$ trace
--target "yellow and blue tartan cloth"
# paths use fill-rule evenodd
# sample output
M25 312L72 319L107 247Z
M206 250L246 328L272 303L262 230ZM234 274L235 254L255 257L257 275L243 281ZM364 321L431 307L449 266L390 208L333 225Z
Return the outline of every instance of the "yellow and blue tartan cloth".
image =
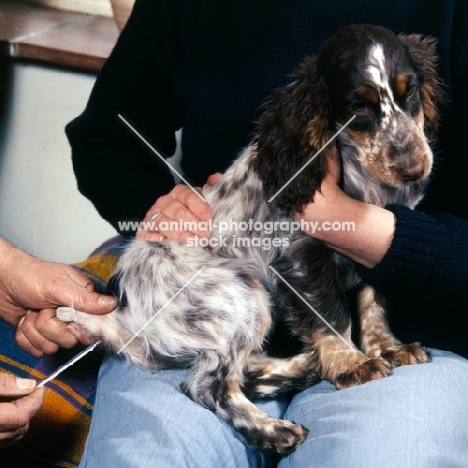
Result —
M96 391L97 375L102 357L101 353L95 350L46 385L44 404L40 411L31 422L29 430L21 442L0 451L0 466L4 468L49 468L53 467L74 468L79 464L90 425ZM45 378L76 354L78 350L62 350L56 354L39 359L35 358L18 347L15 341L15 331L12 326L0 319L0 371L5 371L21 377L30 377L39 381ZM86 261L73 265L92 280L97 291L104 291L107 282L112 273L126 243L124 238L118 236L111 239L94 251Z

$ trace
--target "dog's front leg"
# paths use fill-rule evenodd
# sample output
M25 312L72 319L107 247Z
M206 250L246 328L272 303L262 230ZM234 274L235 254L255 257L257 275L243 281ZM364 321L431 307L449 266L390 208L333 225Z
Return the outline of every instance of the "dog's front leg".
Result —
M361 348L366 355L370 357L381 357L387 361L392 368L400 366L428 362L429 358L427 354L419 343L403 344L394 336L389 327L387 319L386 308L383 299L379 298L375 290L369 286L365 286L359 294L359 315L361 331Z
M318 332L309 340L308 347L310 350L311 362L316 362L312 366L317 368L322 378L326 379L335 384L338 389L359 385L369 381L376 380L387 376L390 372L390 368L386 361L379 357L369 358L356 347L351 339L351 325L345 333L337 334L331 330L322 328L322 330Z
M324 275L320 288L313 288L303 294L305 301L294 300L293 310L289 319L293 329L303 342L310 372L318 372L321 378L326 379L335 384L337 388L346 388L384 377L390 373L390 367L386 361L378 356L369 358L356 347L351 337L351 319L349 307L345 296L332 280L327 286L326 281L327 277L334 278L330 275Z
M345 388L387 376L391 369L386 361L379 357L369 358L357 348L351 338L351 315L347 297L344 291L345 278L333 259L333 253L327 249L315 250L317 246L313 244L311 251L307 252L301 244L302 250L297 258L306 257L322 260L309 263L305 266L288 267L288 263L275 265L281 272L280 280L277 284L279 295L284 306L282 312L286 314L285 320L291 330L303 343L303 355L297 358L281 362L266 361L263 370L260 363L250 366L248 374L249 388L255 395L280 393L289 388L294 390L299 389L301 385L313 384L317 375L334 383L337 388Z

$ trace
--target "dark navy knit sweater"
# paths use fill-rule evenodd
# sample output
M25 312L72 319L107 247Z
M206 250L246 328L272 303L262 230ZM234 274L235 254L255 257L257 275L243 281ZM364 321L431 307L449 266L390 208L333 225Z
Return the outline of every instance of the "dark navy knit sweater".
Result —
M92 201L101 215L116 227L119 221L140 220L158 197L170 191L174 184L172 174L118 118L121 113L155 148L168 157L175 149L174 131L183 127L182 149L184 174L193 185L204 185L209 174L225 170L251 136L261 103L272 90L289 82L289 74L305 56L317 53L320 45L340 27L352 23L377 23L398 32L427 34L437 38L441 77L447 86L448 103L443 110L442 126L436 150L437 160L432 183L421 209L417 214L399 206L389 207L398 217L395 238L388 254L378 266L370 270L357 267L364 280L396 299L395 325L404 338L420 338L427 344L464 352L464 336L458 322L468 310L468 222L460 218L468 218L468 187L465 180L468 176L468 9L466 0L356 0L235 0L137 0L131 17L114 50L99 76L85 112L66 127L72 147L74 168L80 191ZM442 212L457 216L433 215Z

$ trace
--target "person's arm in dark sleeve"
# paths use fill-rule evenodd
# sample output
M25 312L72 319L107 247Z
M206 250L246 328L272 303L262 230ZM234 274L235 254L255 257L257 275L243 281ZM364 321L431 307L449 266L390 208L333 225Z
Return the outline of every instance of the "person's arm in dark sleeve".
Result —
M303 220L316 225L316 230L304 229L309 235L322 241L331 248L353 260L356 264L357 271L363 280L381 292L395 297L406 298L433 306L438 304L452 308L468 308L468 220L445 214L431 215L416 211L400 205L389 205L384 208L369 204L353 199L344 193L338 186L340 169L336 148L329 151L329 170L322 183L321 190L316 192L312 202L302 208L302 212L295 215L297 221ZM352 223L355 229L349 230L319 229L326 222Z
M117 117L120 113L157 150L165 156L171 156L175 149L175 132L182 124L183 106L174 93L174 78L180 59L181 49L176 15L179 2L172 2L137 0L133 12L114 49L97 79L85 111L66 126L66 133L71 145L73 165L80 192L93 202L101 216L119 230L119 221L139 221L143 219L147 210L159 196L170 191L174 185L174 180L169 168Z
M433 306L450 304L450 308L467 308L468 304L468 221L447 214L429 215L397 205L391 205L386 208L394 213L396 222L393 240L385 256L375 267L368 269L358 264L358 272L365 282L375 287L380 291L396 297L417 298L421 303Z

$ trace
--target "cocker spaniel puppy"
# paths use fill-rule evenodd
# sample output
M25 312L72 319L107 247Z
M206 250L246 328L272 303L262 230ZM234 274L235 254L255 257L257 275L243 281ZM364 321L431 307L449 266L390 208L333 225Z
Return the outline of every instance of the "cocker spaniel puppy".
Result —
M134 239L122 256L109 286L120 302L118 309L105 316L93 316L62 307L57 314L62 320L79 322L93 335L101 337L110 350L121 351L129 361L152 370L189 366L191 374L181 387L195 401L212 410L239 430L255 448L288 454L306 439L309 430L294 422L272 418L257 408L248 397L265 397L304 388L326 378L340 389L387 376L394 366L427 362L428 356L418 344L400 344L387 325L385 300L357 277L352 262L297 229L283 229L291 224L292 214L311 201L323 178L327 167L325 152L315 155L339 129L344 130L335 138L342 160L342 188L353 198L381 206L392 202L414 207L422 196L433 161L429 143L436 133L440 95L434 40L417 35L399 36L384 28L367 25L354 25L344 28L326 42L317 57L306 58L294 73L292 84L274 92L265 105L254 139L215 185L202 190L213 210L213 242L204 248L167 240L157 242ZM270 339L283 326L300 343L297 354L284 358L272 357L266 350ZM357 294L359 348L352 339L351 304Z

